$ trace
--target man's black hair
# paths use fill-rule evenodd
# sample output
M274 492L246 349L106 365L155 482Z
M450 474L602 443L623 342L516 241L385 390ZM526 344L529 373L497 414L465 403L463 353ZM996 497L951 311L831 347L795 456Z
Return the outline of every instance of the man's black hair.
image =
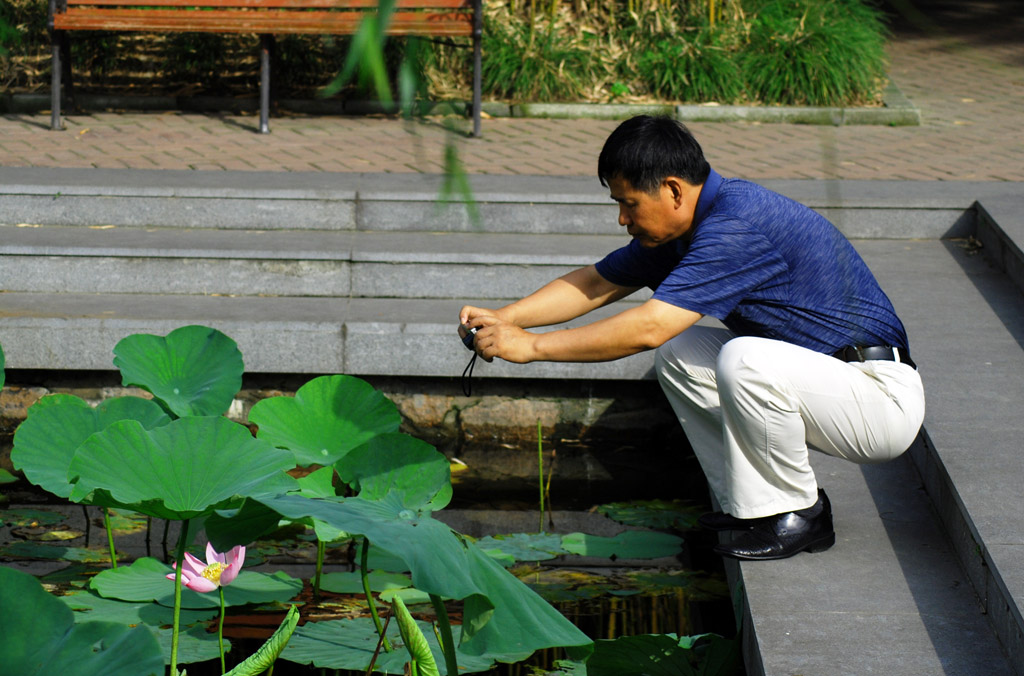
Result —
M710 172L710 166L704 157L702 149L685 125L670 117L641 115L627 120L620 124L607 139L600 154L598 164L598 175L602 185L607 186L607 181L620 177L627 180L635 189L652 194L657 192L663 180L669 176L676 176L695 186L703 184Z

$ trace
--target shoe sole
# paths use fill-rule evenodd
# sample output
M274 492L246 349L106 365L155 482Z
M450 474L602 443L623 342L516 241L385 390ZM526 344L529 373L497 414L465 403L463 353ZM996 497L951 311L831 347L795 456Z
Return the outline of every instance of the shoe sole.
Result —
M814 541L803 547L791 553L787 553L783 555L759 556L748 556L727 551L723 551L719 547L715 547L714 551L722 556L739 560L761 561L772 560L780 560L792 557L802 552L815 553L823 552L835 545L835 533L830 534L830 535Z

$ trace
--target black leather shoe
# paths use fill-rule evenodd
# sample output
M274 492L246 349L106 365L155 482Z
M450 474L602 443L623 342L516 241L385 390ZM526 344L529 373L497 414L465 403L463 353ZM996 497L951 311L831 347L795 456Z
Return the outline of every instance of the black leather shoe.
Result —
M742 519L723 512L710 512L701 515L696 522L698 526L704 529L714 531L751 530L759 519Z
M823 490L819 489L819 499L811 508L757 519L754 528L735 537L732 542L715 546L714 551L722 556L744 560L774 560L788 558L802 551L815 552L824 551L834 545L835 539L830 502Z

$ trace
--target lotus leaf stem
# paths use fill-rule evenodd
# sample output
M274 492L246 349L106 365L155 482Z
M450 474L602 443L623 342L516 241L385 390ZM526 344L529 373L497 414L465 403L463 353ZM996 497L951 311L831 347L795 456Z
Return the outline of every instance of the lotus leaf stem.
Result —
M111 560L111 568L117 570L117 558L110 521L110 513L109 508L104 507L103 510L104 525L107 537Z
M360 565L361 578L364 592L372 618L378 634L382 640L385 652L391 652L393 649L384 632L372 594L368 577L368 562L369 540L364 537L361 550Z
M175 572L173 626L171 643L170 674L177 674L177 657L180 622L181 596L181 578L189 523L189 519L184 519L182 524L175 556Z

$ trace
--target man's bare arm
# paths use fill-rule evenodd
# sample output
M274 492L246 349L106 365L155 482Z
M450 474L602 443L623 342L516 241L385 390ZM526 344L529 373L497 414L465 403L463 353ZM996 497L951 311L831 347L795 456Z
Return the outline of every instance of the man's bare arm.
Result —
M652 299L641 305L581 327L542 333L529 332L495 317L479 318L480 327L476 337L476 349L487 361L496 357L510 362L555 361L588 362L613 360L658 347L694 324L701 318L701 314L660 301Z
M635 291L638 287L623 287L605 280L597 271L595 266L591 265L571 272L549 283L537 291L522 299L497 310L491 310L469 306L464 307L460 313L461 324L472 325L474 317L481 315L489 315L523 328L528 328L558 324L573 319L624 297Z

